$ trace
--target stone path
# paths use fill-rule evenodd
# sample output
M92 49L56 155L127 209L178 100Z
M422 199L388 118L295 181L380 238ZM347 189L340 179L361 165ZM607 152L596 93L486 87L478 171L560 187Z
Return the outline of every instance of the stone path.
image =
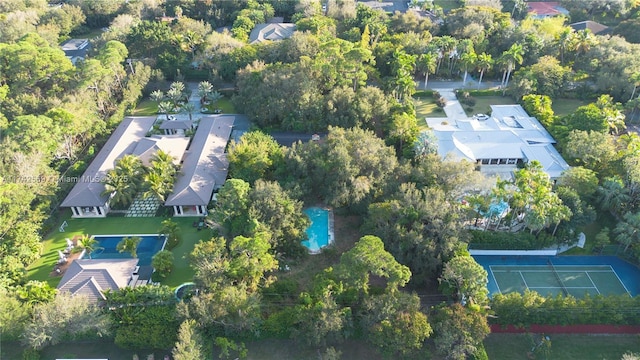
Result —
M154 217L160 205L160 201L155 197L151 196L145 199L141 194L136 197L124 217Z

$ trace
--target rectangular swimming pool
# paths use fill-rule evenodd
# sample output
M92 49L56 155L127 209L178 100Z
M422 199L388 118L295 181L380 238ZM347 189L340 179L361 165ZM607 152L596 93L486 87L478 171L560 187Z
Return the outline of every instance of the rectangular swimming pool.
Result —
M306 230L306 232L308 239L301 242L307 249L308 247L310 253L315 254L319 253L321 249L331 243L331 238L330 211L317 207L311 207L304 210L304 213L311 219L311 225Z
M96 259L124 259L131 258L131 254L128 252L124 252L120 253L116 248L118 243L125 237L137 236L142 239L138 245L137 250L137 256L139 260L138 265L141 266L150 266L152 257L164 248L166 238L164 235L154 234L135 234L133 235L99 235L93 236L98 243L97 248L91 254L91 258Z

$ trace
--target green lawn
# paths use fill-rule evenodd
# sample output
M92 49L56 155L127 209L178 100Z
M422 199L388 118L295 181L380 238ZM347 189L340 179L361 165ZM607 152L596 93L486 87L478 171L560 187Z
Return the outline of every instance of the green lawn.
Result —
M551 354L547 359L552 360L619 360L626 351L640 353L640 338L636 335L603 335L581 334L551 334ZM528 360L527 352L531 350L532 344L530 337L525 334L492 334L484 341L489 360L500 360L504 359L517 360ZM545 359L543 355L538 355L535 359Z
M237 114L236 110L229 97L225 95L226 96L216 102L207 106L208 109L212 112L216 109L221 109L222 113L229 114Z
M418 98L414 98L414 103L416 112L416 116L418 120L419 125L421 129L426 128L426 123L423 119L427 117L442 118L446 118L446 114L442 108L438 107L435 101L432 97L424 97Z
M462 105L467 115L470 116L480 113L485 114L490 114L491 110L490 105L511 105L517 103L513 99L509 97L495 96L474 96L476 103L470 111L467 106L463 104Z
M149 116L156 115L158 110L158 108L157 103L149 99L145 99L139 103L137 107L133 110L132 115L135 116Z
M455 9L460 7L460 3L456 0L434 0L434 5L440 6L444 10L450 10Z
M573 112L580 106L586 105L588 103L582 100L574 99L554 99L552 103L552 108L555 114L560 116L567 115Z
M121 234L149 234L158 232L161 221L165 219L160 217L144 218L134 218L114 217L90 219L72 219L67 215L64 219L68 224L64 233L54 230L43 242L43 249L41 258L28 267L28 279L46 281L55 288L62 277L51 277L50 274L58 259L58 250L63 250L66 246L65 238L72 238L77 235L87 234L96 235ZM181 228L183 237L182 241L173 251L175 259L175 269L162 283L171 286L176 286L192 279L193 273L184 257L192 250L195 243L199 240L208 238L210 233L206 230L198 231L192 225L194 218L174 218Z

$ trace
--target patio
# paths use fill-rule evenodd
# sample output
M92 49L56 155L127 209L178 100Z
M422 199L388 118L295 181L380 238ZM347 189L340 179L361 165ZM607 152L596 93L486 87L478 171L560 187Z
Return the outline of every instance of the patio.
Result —
M131 205L127 211L124 217L154 217L160 205L160 200L153 196L145 197L141 194L138 194Z

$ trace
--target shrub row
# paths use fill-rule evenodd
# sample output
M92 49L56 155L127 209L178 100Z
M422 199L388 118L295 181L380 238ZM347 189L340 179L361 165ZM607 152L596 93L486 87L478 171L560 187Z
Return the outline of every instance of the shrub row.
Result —
M517 250L533 250L539 247L538 241L534 235L527 232L520 232L516 233L496 231L486 231L474 230L471 231L472 239L470 243L470 248L475 249Z
M571 296L544 297L536 292L527 290L524 294L517 293L501 294L494 295L491 302L491 307L496 316L490 318L490 322L501 325L513 325L519 327L527 327L533 324L558 325L595 325L599 324L618 325L640 325L640 297L631 297L627 295L613 296L602 296L586 297L582 299L577 299Z

